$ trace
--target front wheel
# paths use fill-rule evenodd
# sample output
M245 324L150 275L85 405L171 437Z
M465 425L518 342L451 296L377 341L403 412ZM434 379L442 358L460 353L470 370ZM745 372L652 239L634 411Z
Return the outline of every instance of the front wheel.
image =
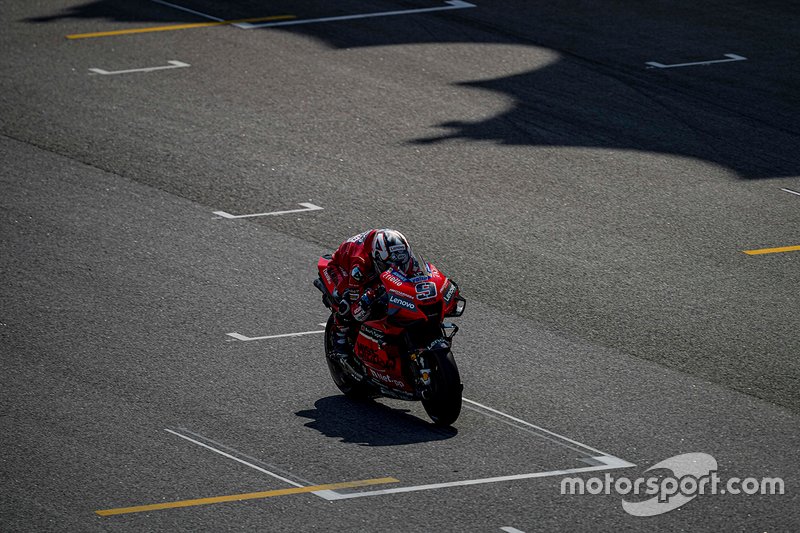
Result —
M436 426L448 426L454 423L460 414L462 403L462 395L463 387L458 369L454 359L450 351L439 351L428 354L427 360L431 368L431 383L430 398L422 400L423 407Z
M357 381L349 374L336 362L330 357L333 352L334 320L333 314L331 314L326 325L325 336L325 344L326 360L330 374L335 384L341 392L350 398L362 400L371 398L375 396L371 388Z

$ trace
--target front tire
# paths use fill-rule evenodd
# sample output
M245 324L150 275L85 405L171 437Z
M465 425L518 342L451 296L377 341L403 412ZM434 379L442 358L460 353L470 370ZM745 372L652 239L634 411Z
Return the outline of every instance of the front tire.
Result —
M334 317L331 313L326 325L325 336L325 344L326 362L332 378L335 384L343 394L352 399L363 400L374 397L375 395L368 386L355 380L351 375L341 368L339 364L332 359L331 354L333 353Z
M450 351L438 351L429 353L427 359L431 367L431 387L430 398L422 401L423 406L436 426L450 426L456 421L460 414L462 403L462 395L463 387L458 369L454 359Z

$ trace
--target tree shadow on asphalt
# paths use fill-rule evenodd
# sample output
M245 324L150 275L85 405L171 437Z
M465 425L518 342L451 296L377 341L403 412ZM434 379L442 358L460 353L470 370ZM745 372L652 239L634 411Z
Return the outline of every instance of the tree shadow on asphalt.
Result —
M382 17L265 29L303 34L338 49L415 44L491 44L520 45L558 52L560 59L548 66L497 78L459 81L456 86L502 94L513 104L504 112L478 121L450 120L430 125L438 134L408 141L413 145L440 143L456 139L494 142L505 145L579 147L671 154L703 160L731 169L744 178L767 178L800 175L800 73L794 68L798 54L790 52L800 40L800 4L777 2L660 0L651 2L529 2L501 0L488 4L475 0L476 8L403 16ZM368 3L350 0L335 5L317 0L300 5L284 0L265 2L243 0L221 4L203 0L175 0L182 6L227 19L293 13L298 19L445 5L437 0L383 0ZM196 15L152 2L134 6L120 0L99 0L76 6L58 15L28 19L35 23L62 18L102 18L122 21L147 20L146 11L169 16L172 21L202 22ZM646 68L648 59L674 63L723 58L725 53L743 54L748 60L730 64L671 69Z
M327 437L340 439L340 442L358 444L364 446L396 446L443 440L454 437L458 433L455 428L439 428L410 414L408 410L394 408L372 401L356 401L343 396L330 396L316 401L313 409L300 411L295 414L300 417L311 419L305 426L318 431Z

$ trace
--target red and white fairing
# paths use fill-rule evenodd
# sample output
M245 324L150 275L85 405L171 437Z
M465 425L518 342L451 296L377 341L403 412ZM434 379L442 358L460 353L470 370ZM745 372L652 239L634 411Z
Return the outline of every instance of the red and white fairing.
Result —
M405 375L396 339L401 336L405 327L418 321L430 321L440 325L446 316L454 311L457 305L458 287L430 263L422 263L416 276L409 278L395 270L387 270L380 275L379 280L386 292L387 314L381 318L364 322L361 326L355 342L354 351L356 356L365 366L370 376L389 388L410 393L414 393L413 378ZM329 260L321 258L317 266L328 291L332 293L336 286L336 281L327 276Z

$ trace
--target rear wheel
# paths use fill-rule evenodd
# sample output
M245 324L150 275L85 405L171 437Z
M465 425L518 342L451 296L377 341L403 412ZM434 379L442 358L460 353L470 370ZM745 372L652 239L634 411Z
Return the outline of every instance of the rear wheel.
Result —
M439 426L448 426L455 422L461 412L463 387L458 369L454 359L450 351L439 351L428 354L427 360L431 368L431 385L430 398L422 401L424 408L434 423Z
M331 356L333 352L334 318L332 313L326 325L325 336L325 346L326 360L332 379L341 392L347 396L354 399L367 399L375 396L370 387L357 381L340 366Z

